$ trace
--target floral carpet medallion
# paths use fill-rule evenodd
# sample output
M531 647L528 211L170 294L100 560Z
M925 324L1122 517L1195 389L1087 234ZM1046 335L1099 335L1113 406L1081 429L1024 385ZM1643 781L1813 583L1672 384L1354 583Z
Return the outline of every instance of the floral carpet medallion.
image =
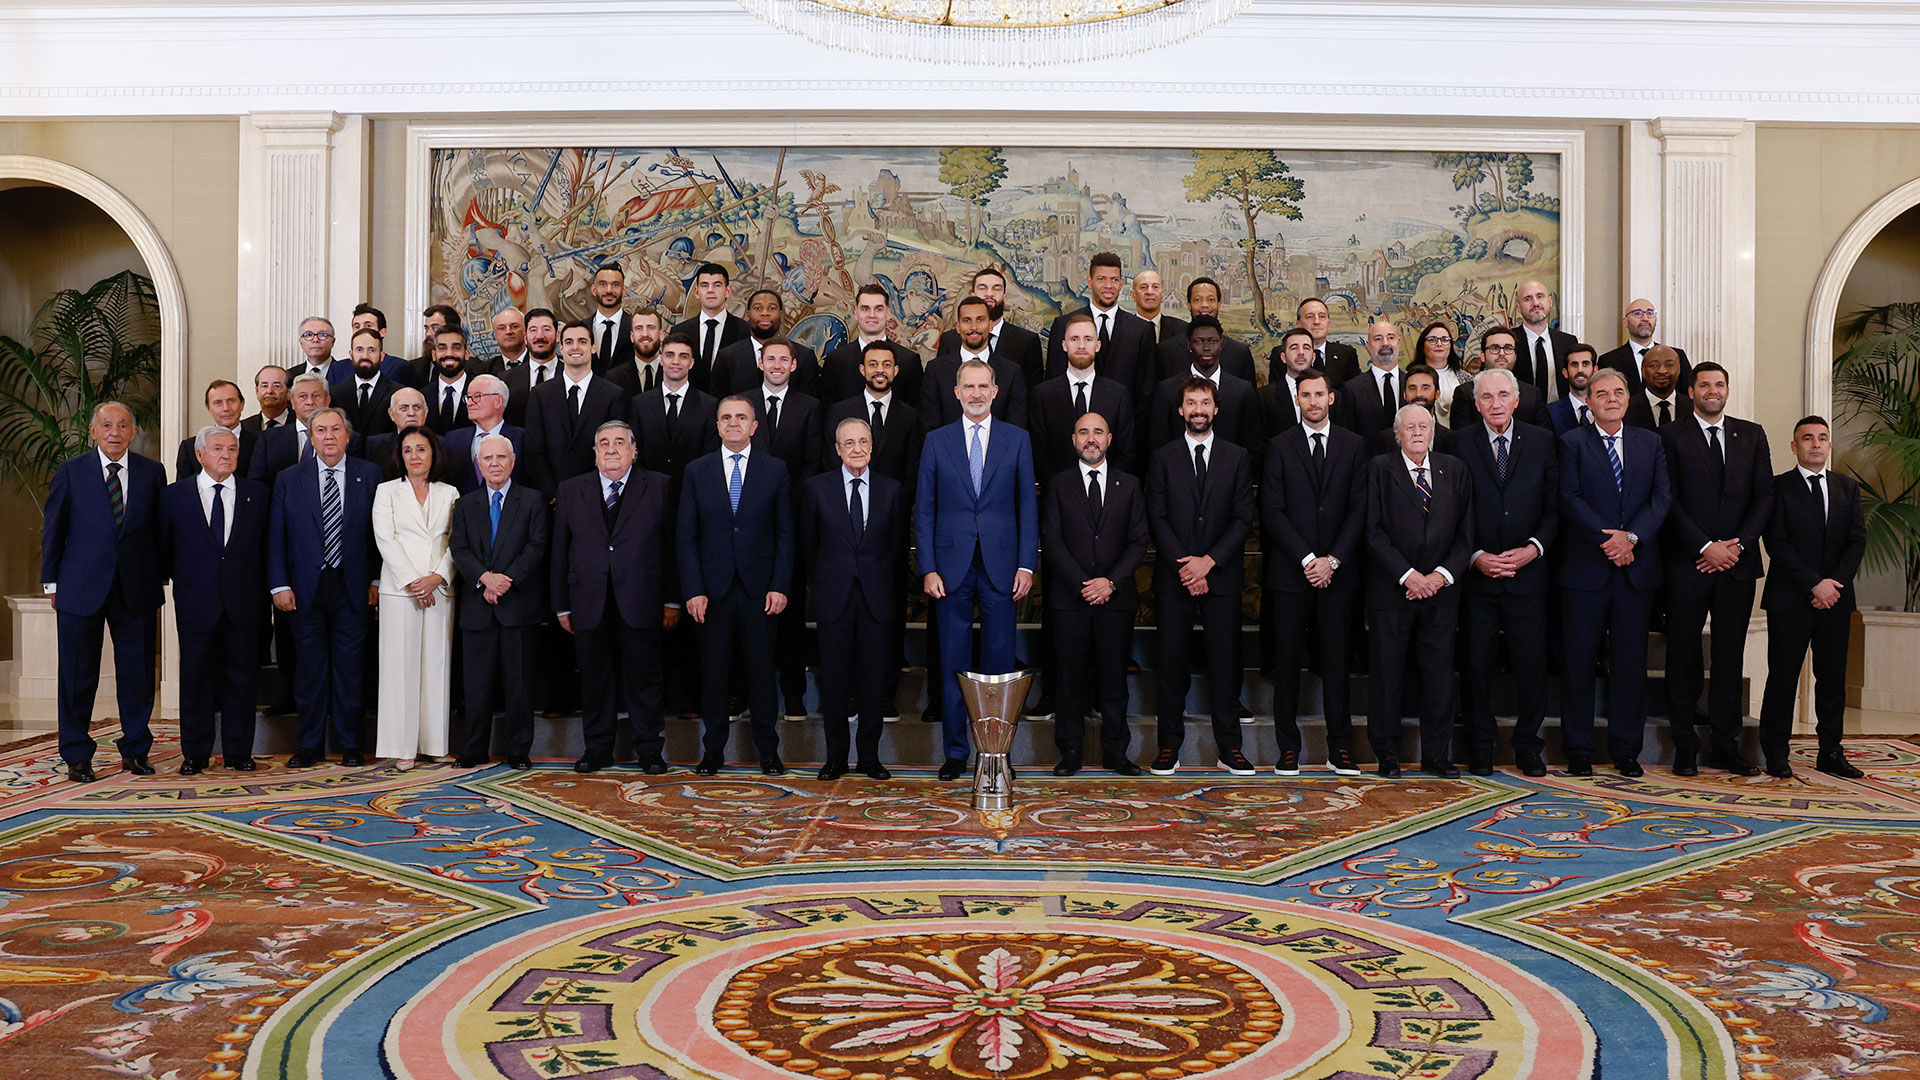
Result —
M1155 872L1263 883L1339 858L1369 844L1368 835L1384 825L1416 831L1523 795L1513 787L1476 779L1387 782L1316 777L1258 781L1194 780L1020 779L1013 810L981 813L969 806L970 788L897 778L893 781L658 777L535 770L487 778L472 785L696 871L726 880L773 874L868 868L904 862L932 863L941 869L1019 866Z
M1301 1077L1555 1080L1590 1075L1595 1036L1573 1005L1546 984L1495 957L1426 932L1299 904L1165 887L1144 898L1137 889L1087 884L1063 890L1015 880L958 880L914 890L879 882L773 886L744 895L687 898L576 919L503 941L463 959L399 1012L385 1044L391 1066L404 1076L533 1078L583 1074L737 1080L803 1076L827 1080L1095 1078L1141 1080L1197 1075L1250 1080Z

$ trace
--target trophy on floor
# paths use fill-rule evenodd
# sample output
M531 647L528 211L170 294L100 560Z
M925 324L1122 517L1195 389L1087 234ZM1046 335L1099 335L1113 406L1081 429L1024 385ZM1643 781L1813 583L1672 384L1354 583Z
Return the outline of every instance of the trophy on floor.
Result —
M976 750L975 779L972 806L981 811L1002 811L1010 808L1012 774L1008 759L1017 720L1021 715L1034 672L1020 671L989 676L972 672L955 673L969 715L971 736Z

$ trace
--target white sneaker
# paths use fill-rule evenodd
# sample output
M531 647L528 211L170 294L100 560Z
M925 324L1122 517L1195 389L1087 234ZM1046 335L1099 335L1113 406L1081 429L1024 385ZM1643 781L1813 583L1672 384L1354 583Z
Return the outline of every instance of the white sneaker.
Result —
M1161 776L1170 776L1176 773L1178 766L1177 752L1162 749L1157 754L1148 770L1152 775Z

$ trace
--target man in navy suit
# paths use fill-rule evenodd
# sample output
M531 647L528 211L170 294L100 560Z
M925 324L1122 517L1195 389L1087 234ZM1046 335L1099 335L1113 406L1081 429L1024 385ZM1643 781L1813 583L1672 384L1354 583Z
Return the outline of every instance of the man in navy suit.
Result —
M104 630L112 633L122 736L116 744L127 770L138 775L151 775L149 722L153 706L157 611L162 602L159 538L160 496L166 482L164 465L128 450L138 431L131 409L117 401L96 406L88 431L96 449L66 461L54 475L44 509L41 577L43 590L57 612L59 665L58 712L61 755L74 782L92 782L95 743L90 733Z
M1647 643L1653 598L1663 579L1659 556L1652 548L1671 506L1670 474L1659 435L1623 424L1630 394L1623 374L1609 368L1594 376L1587 390L1594 420L1560 436L1561 527L1564 533L1560 577L1564 659L1562 715L1569 774L1592 776L1595 683L1604 639L1609 671L1608 752L1618 772L1630 778L1644 773L1637 759L1643 744Z
M467 730L457 766L470 767L486 763L491 755L492 715L496 685L503 705L502 726L509 767L529 769L533 730L531 689L536 652L535 635L547 608L546 562L550 535L546 499L532 488L511 482L516 456L512 442L503 433L484 437L473 451L483 484L456 502L449 543L450 553L460 579L459 626L463 659Z
M229 380L219 379L209 384L204 395L204 405L214 424L233 432L239 442L237 471L243 476L247 474L252 455L261 437L258 423L249 428L242 421L245 404L244 395L237 384ZM196 438L190 436L182 440L177 452L175 479L186 479L199 470L195 447Z
M347 455L351 431L342 411L329 407L316 410L309 419L314 461L283 470L274 481L267 575L275 609L291 614L297 646L296 698L301 716L300 748L288 759L289 768L305 768L324 762L329 726L342 750L342 764L352 768L365 763L360 747L363 704L364 652L380 561L372 529L372 504L383 474L376 465Z
M1089 304L1057 318L1050 329L1045 375L1048 379L1064 374L1069 364L1063 342L1068 321L1083 313L1096 319L1096 332L1100 345L1095 364L1101 376L1111 378L1128 389L1131 401L1143 403L1149 401L1156 381L1158 344L1153 326L1140 317L1118 306L1124 282L1123 266L1118 254L1106 250L1091 257L1087 279Z
M449 433L441 442L446 458L446 478L463 494L477 490L483 482L476 451L483 439L499 434L509 440L517 458L522 451L523 429L505 422L504 415L507 393L505 382L495 375L475 375L469 382L465 399L470 423Z
M1591 346L1577 342L1570 346L1561 374L1563 395L1549 405L1547 411L1550 425L1558 436L1591 423L1593 410L1589 399L1591 382L1597 371L1594 351Z
M426 426L427 411L424 396L420 390L412 387L402 387L389 398L387 410L388 421L394 426L391 431L364 439L358 448L349 452L385 470L396 460L398 432L408 428Z
M722 447L690 463L682 482L676 544L686 612L701 626L703 753L695 772L714 776L724 765L729 723L728 699L730 679L737 666L745 679L755 745L762 774L774 776L787 772L778 754L778 703L775 675L775 619L787 608L795 566L794 503L787 466L754 436L759 426L751 401L736 394L720 400L716 421Z
M971 636L975 606L979 608L981 630L980 669L985 674L1009 673L1015 666L1016 606L1030 591L1038 558L1038 517L1031 446L1025 431L994 416L994 402L1001 391L992 364L975 358L959 365L955 392L963 417L930 433L923 448L915 507L915 542L926 595L935 605L940 653L930 694L941 693L945 759L938 773L943 781L956 780L966 768L970 745L967 714L955 674L971 667Z
M574 635L582 680L581 697L585 752L574 766L576 772L590 773L614 764L616 685L623 686L636 759L648 775L665 774L661 638L680 618L673 582L674 509L667 499L669 484L665 475L638 468L631 427L622 420L608 420L592 433L596 470L561 482L554 498L550 569L551 601L561 628Z
M252 771L260 637L265 611L259 600L266 590L266 536L270 513L269 490L237 475L238 439L228 428L210 425L194 436L199 469L166 488L162 495L161 546L166 572L175 585L174 607L180 644L180 724L183 759L180 775L195 775L208 769L217 710L225 767L241 771Z
M835 445L842 467L806 480L799 521L800 550L813 578L821 654L819 687L827 754L817 779L833 781L847 772L849 704L859 720L853 743L857 750L857 771L879 781L890 777L879 757L879 741L884 719L886 674L894 653L888 632L896 607L905 511L900 483L872 468L873 444L871 425L861 417L848 417L836 426ZM876 349L876 355L892 359L891 353Z
M1470 731L1470 768L1476 776L1492 774L1498 731L1493 709L1496 644L1504 632L1516 690L1517 718L1511 739L1517 766L1528 776L1545 777L1541 731L1546 709L1546 649L1549 578L1547 555L1559 533L1559 448L1552 431L1516 420L1524 386L1509 369L1485 368L1473 382L1478 420L1455 430L1454 452L1462 461L1472 485L1475 548L1464 584L1466 677L1460 684Z

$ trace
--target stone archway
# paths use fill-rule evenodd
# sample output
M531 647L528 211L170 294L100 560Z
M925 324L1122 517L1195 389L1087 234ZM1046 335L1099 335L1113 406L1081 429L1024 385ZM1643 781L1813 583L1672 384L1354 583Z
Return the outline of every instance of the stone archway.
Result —
M1920 179L1915 179L1888 193L1858 216L1845 231L1828 256L1815 285L1809 307L1804 353L1805 357L1804 388L1807 412L1831 417L1833 406L1833 340L1840 298L1858 262L1874 239L1903 213L1920 204Z

